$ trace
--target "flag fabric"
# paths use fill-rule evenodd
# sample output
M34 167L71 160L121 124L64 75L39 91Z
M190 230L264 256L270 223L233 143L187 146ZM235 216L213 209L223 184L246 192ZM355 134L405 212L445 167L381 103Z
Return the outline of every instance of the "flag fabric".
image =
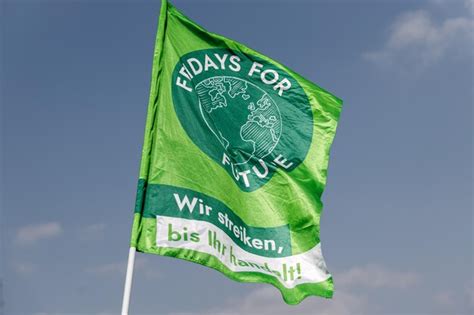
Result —
M279 289L287 304L297 304L310 294L331 298L333 293L333 281L322 256L319 236L322 207L321 196L325 187L330 146L333 140L342 104L341 100L274 60L235 41L207 31L182 14L166 0L162 4L154 53L151 86L131 242L137 251L179 258L214 268L235 281L269 283Z

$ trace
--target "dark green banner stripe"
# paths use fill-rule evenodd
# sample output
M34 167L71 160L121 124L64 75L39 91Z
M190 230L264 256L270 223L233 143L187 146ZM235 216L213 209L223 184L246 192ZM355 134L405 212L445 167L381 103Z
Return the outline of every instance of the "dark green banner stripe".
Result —
M224 204L218 200L207 195L188 189L172 186L156 184L147 184L144 180L139 180L135 212L140 214L146 218L155 218L158 216L167 216L194 220L205 221L211 223L226 233L234 242L247 251L261 256L272 257L285 257L292 254L289 226L287 225L266 228L249 226L229 208Z

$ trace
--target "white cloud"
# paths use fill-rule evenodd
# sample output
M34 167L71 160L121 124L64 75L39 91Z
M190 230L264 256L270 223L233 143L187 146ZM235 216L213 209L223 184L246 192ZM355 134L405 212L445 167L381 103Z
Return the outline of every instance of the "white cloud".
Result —
M122 262L115 262L104 264L98 266L92 267L87 269L86 272L92 273L100 275L114 274L118 273L119 274L124 274L126 270L127 263L124 261Z
M127 261L122 261L109 263L93 267L86 269L86 272L101 276L117 275L118 274L124 276L126 271L127 265ZM138 275L138 273L143 274L146 278L150 278L154 279L159 278L163 275L158 272L148 258L144 257L138 257L135 259L134 270L135 274Z
M463 1L459 1L454 3L455 4L459 4L462 6L466 9L470 10L471 13L474 13L473 8L474 10L474 0L465 0ZM453 5L453 0L431 0L434 4L445 7L451 6Z
M398 288L402 289L410 287L419 283L420 279L418 274L411 272L392 271L380 265L369 265L361 267L355 267L345 272L341 273L337 279L336 285L346 288L353 286L371 288Z
M465 55L472 56L473 51L474 29L474 20L472 15L446 18L439 22L435 21L431 15L426 10L418 10L404 13L395 20L390 30L388 38L381 49L363 54L364 58L377 64L387 66L395 66L412 70L423 68L449 56L460 56ZM472 1L466 2L466 7L473 8Z
M202 315L206 314L223 315L241 315L253 314L266 315L315 314L316 310L318 315L341 315L358 314L377 313L377 306L374 300L369 300L369 294L363 290L369 288L396 288L403 289L416 285L419 281L419 277L417 274L410 272L393 271L377 265L362 266L364 267L353 268L345 272L340 273L336 278L336 291L333 299L315 298L307 298L300 304L296 306L289 306L285 305L280 294L277 289L267 285L252 291L245 298L234 299L212 309L193 313L173 313L172 315ZM230 311L221 311L225 309Z
M37 270L37 266L31 263L25 262L23 263L17 263L14 265L14 269L16 273L23 275L28 275L33 273L33 272Z
M53 238L59 236L62 232L62 228L59 222L50 222L49 223L30 225L19 228L17 232L16 239L17 243L25 245L32 244L40 240Z
M268 315L313 314L317 310L318 315L329 315L333 314L342 315L360 314L368 312L368 300L366 297L341 291L337 293L337 296L331 300L322 298L312 299L307 299L297 306L291 306L285 305L279 292L274 287L266 286L253 291L245 297L229 301L224 307L220 307L200 313L201 314L238 315L251 314ZM226 309L230 311L220 311ZM189 315L197 315L192 313Z
M98 223L94 224L88 225L79 230L79 239L87 241L97 240L103 237L106 227L106 225L102 223Z
M455 304L456 303L455 298L454 292L446 290L446 291L439 292L435 294L434 299L435 303L442 306L451 306Z
M474 308L474 287L471 287L466 290L468 301L470 307Z
M437 292L433 297L434 302L441 308L445 310L449 310L450 313L463 313L467 310L470 314L474 314L474 291L473 287L468 285L464 290L459 290L447 289Z
M368 310L368 301L366 297L354 293L350 293L342 290L336 293L334 299L327 299L319 298L307 299L297 306L288 306L284 305L279 292L275 289L271 287L264 287L253 292L246 297L243 302L233 303L233 305L240 305L235 314L256 314L269 315L304 314L313 314L317 308L319 315L339 314L338 315L366 313Z
M212 309L199 312L177 313L173 313L168 315L203 315L207 314L220 315L247 315L251 314L268 315L291 315L295 314L306 315L315 314L316 309L318 315L343 315L364 314L369 312L369 305L367 297L354 293L350 293L342 291L338 291L336 296L332 300L321 298L309 298L305 300L300 304L296 306L291 306L284 304L280 294L275 288L267 286L251 291L246 297L230 300L224 305L216 307ZM222 309L228 309L223 312Z
M466 0L465 3L465 7L470 10L470 12L474 14L474 0Z

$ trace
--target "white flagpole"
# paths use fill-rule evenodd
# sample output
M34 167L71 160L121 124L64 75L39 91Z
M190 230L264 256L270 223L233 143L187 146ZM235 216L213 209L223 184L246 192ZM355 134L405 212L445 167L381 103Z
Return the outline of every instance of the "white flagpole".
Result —
M159 23L157 33L157 40L155 45L154 58L154 63L152 71L152 80L150 97L147 117L148 117L153 100L154 102L155 93L154 89L156 84L158 68L155 66L155 62L160 59L162 49L164 41L165 23L167 15L168 0L161 0L161 6L159 19ZM134 246L130 246L129 252L126 275L123 297L121 315L128 315L132 284L133 277L136 248ZM147 119L146 133L150 132L149 129L149 122ZM145 134L145 141L147 141L147 134ZM138 224L135 219L133 225Z
M128 315L130 298L131 294L131 290L133 277L134 265L136 249L135 247L130 247L129 252L127 268L126 275L124 291L122 305L122 309L121 314L124 315Z

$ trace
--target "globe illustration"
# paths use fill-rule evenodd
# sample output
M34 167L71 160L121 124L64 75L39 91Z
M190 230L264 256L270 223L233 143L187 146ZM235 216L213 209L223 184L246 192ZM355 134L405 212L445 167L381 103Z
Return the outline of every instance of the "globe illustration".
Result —
M244 164L251 160L262 159L271 153L279 141L282 130L281 116L277 105L266 92L254 84L240 78L225 76L214 76L198 83L195 88L198 94L200 110L204 122L220 143L233 164Z

